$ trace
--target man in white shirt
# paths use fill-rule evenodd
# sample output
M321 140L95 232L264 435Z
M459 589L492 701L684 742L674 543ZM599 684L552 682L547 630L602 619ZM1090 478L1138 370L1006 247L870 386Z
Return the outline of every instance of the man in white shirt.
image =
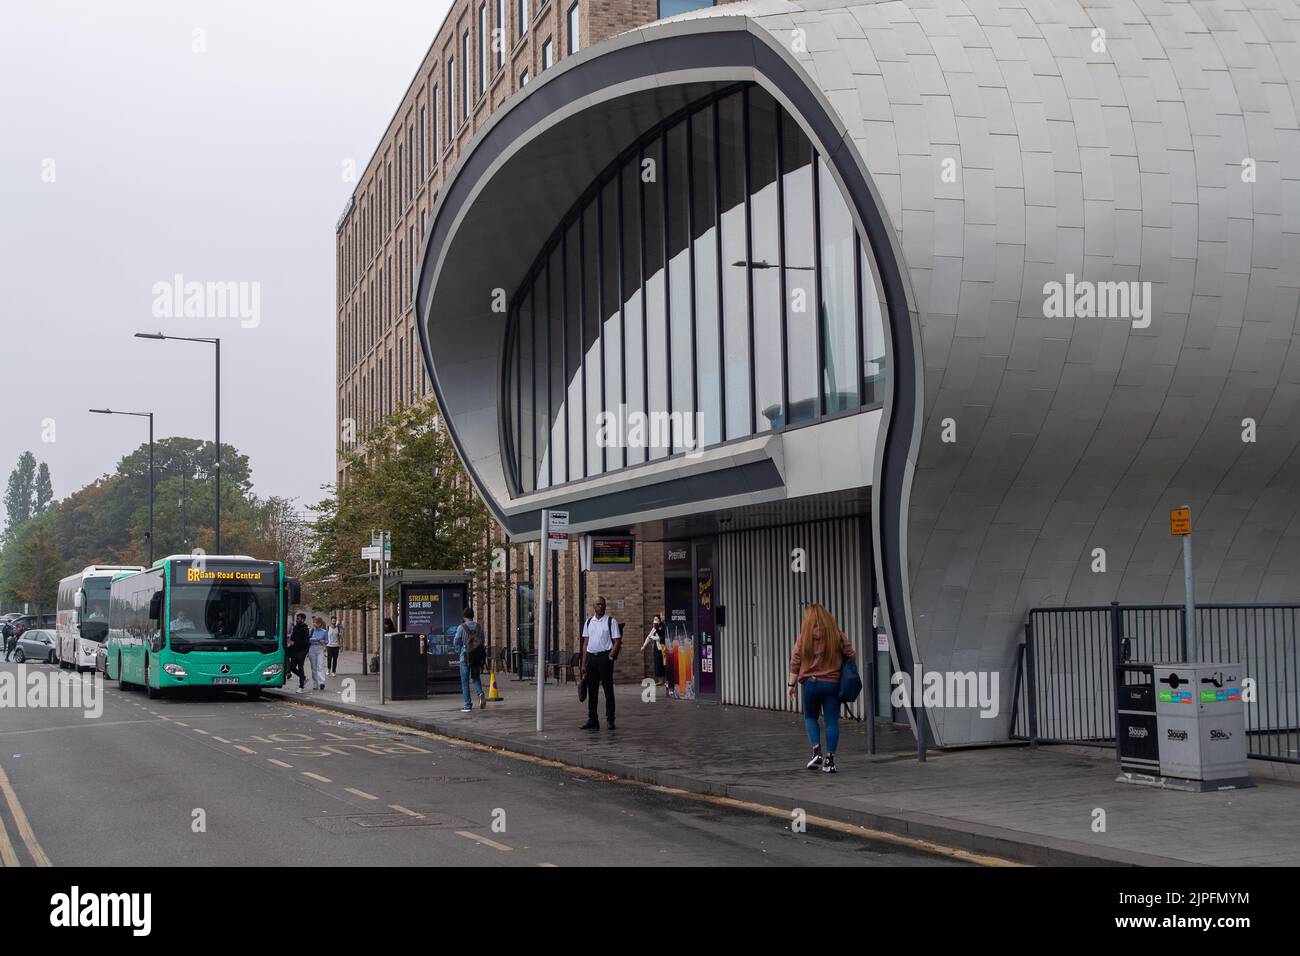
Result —
M594 615L588 619L583 628L580 678L587 684L587 700L589 717L582 729L599 730L597 715L597 700L599 689L603 687L606 701L606 716L608 729L615 730L615 702L613 694L613 676L614 664L621 646L621 629L617 621L606 613L606 600L601 596L594 602Z

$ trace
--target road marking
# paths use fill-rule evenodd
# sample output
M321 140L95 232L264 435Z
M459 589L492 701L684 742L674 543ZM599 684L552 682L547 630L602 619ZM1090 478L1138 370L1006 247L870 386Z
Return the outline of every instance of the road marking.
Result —
M364 791L349 787L344 787L345 791L366 799L373 800L379 800L377 796L370 794Z
M257 752L252 749L242 745L235 745L235 749L243 752L249 754L256 754Z
M540 867L549 868L558 868L557 864L546 862L536 864Z
M225 738L216 735L212 735L213 739L224 744L229 744L232 742Z
M210 735L207 731L197 728L190 728L195 732L202 735Z
M19 867L19 862L8 835L4 823L3 818L0 818L0 867Z
M460 836L504 852L511 852L512 848L506 845L474 833L467 831L454 831Z
M178 721L174 721L174 722L177 726L189 728L189 725L183 722Z
M41 847L19 802L16 793L11 786L3 767L0 767L0 789L4 794L14 820L17 831L27 848L37 867L50 867L50 861Z
M411 810L400 805L392 804L394 805L389 805L389 808L417 819L424 819L425 815Z
M322 783L333 783L331 779L315 773L303 771L303 775Z
M493 754L536 765L562 769L587 779L641 788L698 802L722 806L747 812L789 820L791 811L779 807L715 796L633 780L594 770L572 766L559 760L535 756L347 712L334 710L322 705L295 701L284 702L301 708L334 715L344 715L352 722L370 725L405 734L424 737L446 743L452 746ZM1025 864L986 854L951 847L883 830L850 824L810 814L807 819L810 824L876 842L883 842L906 847L922 853L949 858L988 867L1021 867Z
M286 769L292 769L292 765L283 761L273 758L268 758L268 761L273 764Z

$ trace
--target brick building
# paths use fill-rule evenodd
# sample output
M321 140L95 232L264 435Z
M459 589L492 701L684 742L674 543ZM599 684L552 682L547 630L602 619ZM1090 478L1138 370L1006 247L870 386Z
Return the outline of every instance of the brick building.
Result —
M347 482L342 452L363 448L367 431L399 406L432 395L431 382L419 352L413 303L421 246L432 209L468 143L506 101L557 62L589 46L661 17L713 5L709 0L460 0L454 3L400 101L383 136L363 170L336 227L336 268L337 410L340 451L336 481ZM605 592L613 614L625 623L639 646L650 614L662 598L661 557L647 555L633 570L589 575L588 592ZM557 600L561 648L574 647L579 615L577 556L572 550L559 564ZM491 609L480 607L480 619L491 619L494 646L517 645L521 608L511 586L511 601L499 594ZM359 613L345 614L349 647L360 648L359 636L369 629L368 648L375 650L374 622ZM528 545L511 548L511 582L526 581L530 566ZM641 660L630 653L620 663L620 677L641 677Z

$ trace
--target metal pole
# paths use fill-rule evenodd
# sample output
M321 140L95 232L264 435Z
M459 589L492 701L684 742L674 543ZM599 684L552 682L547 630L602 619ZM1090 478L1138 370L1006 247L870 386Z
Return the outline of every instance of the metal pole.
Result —
M217 554L221 554L221 474L220 397L220 338L214 340L216 353L215 370L215 430L216 434L215 465L215 506L214 549Z
M918 660L914 664L916 674L920 676L920 685L921 693L914 692L919 688L914 680L914 691L913 710L917 727L917 762L926 762L926 734L925 713L923 697L925 674L922 662Z
M548 589L548 569L547 550L549 546L548 534L550 515L550 509L543 509L541 518L540 557L539 563L540 585L536 593L540 598L542 603L541 614L534 612L534 619L540 631L535 640L536 656L536 665L535 674L537 686L536 701L536 729L539 734L544 731L544 660L548 637L549 611L547 607Z
M152 412L148 413L149 424L149 536L148 557L149 565L152 566L154 559L154 417Z
M1185 594L1185 626L1183 632L1182 658L1185 663L1193 660L1192 650L1197 647L1192 550L1192 541L1190 532L1183 537L1183 555Z
M379 560L379 600L378 627L380 636L378 645L379 651L379 701L381 705L385 705L384 672L384 653L383 649L384 621L385 576L386 532L381 539L381 556Z

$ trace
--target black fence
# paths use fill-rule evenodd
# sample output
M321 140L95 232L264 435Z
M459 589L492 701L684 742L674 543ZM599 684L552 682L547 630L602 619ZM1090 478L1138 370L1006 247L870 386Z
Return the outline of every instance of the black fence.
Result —
M1088 607L1035 608L1029 614L1019 655L1010 736L1040 743L1062 743L1115 748L1115 664L1124 661L1182 661L1186 613L1181 605L1113 605ZM1190 660L1240 664L1251 687L1245 707L1248 753L1254 758L1300 763L1300 672L1298 666L1300 631L1300 605L1197 604L1194 648L1190 649Z

